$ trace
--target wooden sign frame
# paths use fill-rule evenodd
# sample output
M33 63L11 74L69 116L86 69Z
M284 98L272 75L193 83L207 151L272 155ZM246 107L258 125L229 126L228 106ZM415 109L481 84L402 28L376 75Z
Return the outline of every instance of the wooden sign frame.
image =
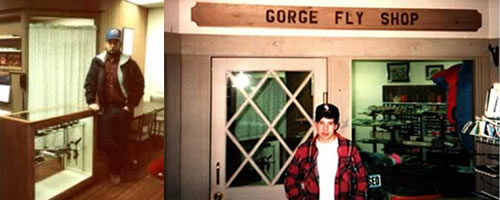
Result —
M481 15L477 10L455 9L423 9L389 8L363 8L329 7L287 6L211 3L198 2L192 9L192 20L199 26L232 27L253 27L276 28L329 29L366 30L409 30L432 31L476 31L482 26Z

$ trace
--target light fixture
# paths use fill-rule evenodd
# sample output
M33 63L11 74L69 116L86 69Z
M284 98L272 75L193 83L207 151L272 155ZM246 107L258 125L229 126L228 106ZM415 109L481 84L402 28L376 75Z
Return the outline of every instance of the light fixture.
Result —
M153 4L157 4L162 3L165 1L163 0L127 0L127 1L137 5L141 5L143 6Z
M248 86L249 84L249 79L248 75L247 75L242 72L240 72L235 78L234 80L233 87L240 88L244 88Z

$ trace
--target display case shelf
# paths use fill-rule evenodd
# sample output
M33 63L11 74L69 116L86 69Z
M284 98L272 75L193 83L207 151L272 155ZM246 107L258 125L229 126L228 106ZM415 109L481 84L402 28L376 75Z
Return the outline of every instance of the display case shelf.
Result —
M383 102L383 104L387 104L400 105L411 105L415 104L426 105L433 105L440 106L444 106L447 104L444 102L445 103L441 102L396 102L387 101Z
M475 141L481 143L489 144L494 145L499 145L500 143L500 139L496 137L480 136L475 136Z
M474 169L475 172L489 177L498 179L499 176L498 171L498 165L496 169L494 169L490 166L475 166Z

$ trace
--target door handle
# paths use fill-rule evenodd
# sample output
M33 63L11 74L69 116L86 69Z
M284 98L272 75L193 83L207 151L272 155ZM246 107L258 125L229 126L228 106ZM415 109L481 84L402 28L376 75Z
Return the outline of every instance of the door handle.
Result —
M224 195L220 192L218 192L214 194L214 200L222 200L223 196Z
M220 183L220 162L217 162L216 167L216 184L219 185ZM215 199L215 196L214 197Z

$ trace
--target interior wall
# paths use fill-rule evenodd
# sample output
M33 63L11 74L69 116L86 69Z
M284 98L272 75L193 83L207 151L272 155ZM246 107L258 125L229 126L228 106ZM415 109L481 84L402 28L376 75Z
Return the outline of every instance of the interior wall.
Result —
M489 30L489 38L499 38L499 36L500 26L498 26L500 22L499 21L500 16L499 13L500 5L498 0L488 0L489 2L489 26L491 27Z
M482 116L484 113L484 107L486 100L486 94L488 90L492 87L493 83L500 81L500 72L499 67L494 65L493 56L488 50L488 55L482 59L477 61L481 64L489 65L489 67L481 69L481 73L474 74L474 87L477 88L477 93L481 94L480 96L476 97L475 102L475 106L474 110L475 112L475 116ZM499 39L494 39L490 40L488 45L499 47Z
M179 34L173 33L164 33L164 43L163 48L164 46L164 52L167 54L181 54L181 39Z
M490 60L491 58L490 64L493 69L494 69L492 74L491 72L491 75L490 80L492 80L491 84L493 84L493 82L499 82L500 72L499 67L500 69L500 56L497 56L497 59L496 59L499 66L495 66L494 64L494 60L493 56L490 51ZM500 39L498 38L494 39L492 39L489 41L489 45L491 45L494 47L499 47L500 43ZM498 75L498 76L495 75L499 74Z
M210 79L211 75L211 63L210 56L202 55L182 55L181 62L181 107L181 120L180 159L180 167L181 171L180 178L180 189L181 199L191 200L192 199L205 199L209 198L209 183L210 143L210 134L208 134L211 126L210 121L210 109L211 83Z
M352 65L352 92L353 106L352 110L353 118L366 119L371 119L371 117L360 113L368 111L368 107L372 105L379 106L383 105L382 94L382 87L385 85L435 85L431 80L425 80L425 65L435 65L439 64L444 65L444 70L456 64L462 63L459 61L435 61L429 62L425 61L417 62L410 62L410 82L400 83L392 83L387 81L387 63L394 63L405 62L403 61L386 61L364 60L355 60ZM371 138L371 127L356 127L356 140L368 138ZM358 143L362 150L370 152L372 151L372 145L370 144ZM381 149L383 145L378 145L380 148Z
M148 18L146 46L145 74L145 92L144 99L149 100L151 95L162 96L164 95L164 62L162 50L164 47L158 44L164 43L164 34L163 30L164 20L164 11L163 7L159 8L151 9L148 12Z
M164 2L165 8L165 14L164 18L165 20L164 27L164 31L167 32L171 32L178 33L179 31L179 0L166 0L165 4Z
M352 98L351 77L352 61L362 59L385 60L410 60L414 59L423 60L473 60L478 63L479 74L490 77L491 67L487 48L489 40L483 39L398 39L380 38L376 39L364 38L306 37L274 36L245 36L174 34L165 33L165 48L167 63L167 128L167 137L166 150L168 159L167 166L167 199L207 199L209 194L210 150L210 97L210 57L218 56L223 57L324 57L328 58L328 83L329 101L338 105L341 111L341 133L349 139L351 134ZM180 72L173 69L169 63L174 62L175 56L169 56L169 52L175 52L180 49L181 58L180 65ZM475 96L484 96L480 89L476 87ZM180 80L174 73L181 76Z
M132 58L136 61L143 73L144 73L145 63L146 35L148 20L148 9L128 2L123 0L108 0L104 1L100 1L100 9L104 11L101 13L100 24L97 34L98 36L97 52L104 52L105 34L110 28L117 28L122 29L125 27L134 29L134 37Z
M181 147L181 80L181 67L180 44L180 36L172 33L165 33L165 42L172 45L164 45L165 50L164 51L166 79L165 85L167 94L165 97L166 102L165 103L165 128L165 144L166 160L165 158L166 164L165 171L167 172L165 176L166 180L165 189L165 196L168 199L181 199L180 196L181 181L180 177L181 173L180 157Z

